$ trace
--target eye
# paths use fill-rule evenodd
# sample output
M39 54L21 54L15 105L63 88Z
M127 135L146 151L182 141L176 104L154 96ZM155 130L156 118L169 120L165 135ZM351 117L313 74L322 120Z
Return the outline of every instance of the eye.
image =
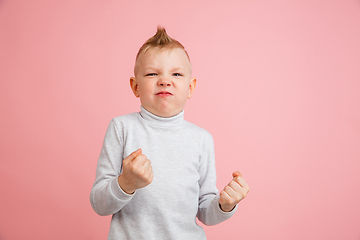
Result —
M176 77L180 76L184 76L180 73L174 73L173 76L178 76Z
M154 73L150 73L148 74L144 75L146 76L156 76L158 74Z

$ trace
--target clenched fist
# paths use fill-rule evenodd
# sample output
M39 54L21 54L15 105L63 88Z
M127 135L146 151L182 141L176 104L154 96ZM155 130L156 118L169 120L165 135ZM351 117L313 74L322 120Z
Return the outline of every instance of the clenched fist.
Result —
M123 170L122 174L118 177L118 181L119 185L122 189L124 191L129 194L133 194L137 189L142 188L148 185L152 182L153 177L153 173L150 160L145 156L147 155L142 154L142 149L138 149L123 160Z
M248 185L245 181L240 172L237 171L232 174L233 175L233 179L229 183L229 184L224 187L223 191L220 192L220 196L219 203L223 211L228 212L232 210L236 205L238 203L244 198L245 198L250 189Z

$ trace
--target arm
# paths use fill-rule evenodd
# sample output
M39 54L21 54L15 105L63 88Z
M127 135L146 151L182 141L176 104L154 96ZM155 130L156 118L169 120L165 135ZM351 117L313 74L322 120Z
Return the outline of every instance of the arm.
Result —
M91 205L95 212L101 215L111 215L121 210L132 198L135 190L146 186L152 182L153 175L151 163L143 153L141 149L136 150L124 159L123 158L123 142L115 123L111 121L107 130L98 162L96 174L96 179L90 194L90 199ZM120 169L122 169L122 173L120 175Z
M107 129L102 148L97 165L95 182L90 193L90 202L92 207L96 213L103 216L112 214L117 212L125 206L130 201L133 196L124 192L120 187L117 180L122 166L123 154L123 141L115 123L112 119Z
M214 225L222 222L230 218L235 212L236 208L229 212L225 212L220 208L219 201L220 196L216 187L216 180L215 159L214 146L213 139L209 133L209 137L205 140L204 145L204 150L200 158L199 172L200 176L199 185L200 189L199 196L199 204L197 216L200 221L206 225Z

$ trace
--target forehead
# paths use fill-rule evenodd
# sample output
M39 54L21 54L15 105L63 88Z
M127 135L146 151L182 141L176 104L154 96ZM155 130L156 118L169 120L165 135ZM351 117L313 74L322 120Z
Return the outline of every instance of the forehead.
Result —
M191 65L188 56L184 50L180 48L150 48L144 53L140 54L139 58L137 59L135 68L142 69L149 67L176 67L191 71Z
M178 61L182 63L186 63L189 62L188 58L184 50L179 48L149 48L141 57L144 62L153 61L169 60Z

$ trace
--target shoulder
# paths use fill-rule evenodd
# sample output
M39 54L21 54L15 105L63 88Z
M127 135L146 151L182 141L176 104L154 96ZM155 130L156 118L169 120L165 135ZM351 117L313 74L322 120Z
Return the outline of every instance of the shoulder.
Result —
M213 141L213 138L210 132L207 131L207 130L192 123L187 121L185 121L185 125L188 132L189 131L192 135L194 137L199 137L204 141Z
M132 113L115 117L111 119L111 122L115 124L116 125L121 125L130 123L134 123L138 118L139 113L137 112L133 112L135 113Z
M186 122L187 130L191 134L187 135L187 141L198 150L199 156L199 158L201 161L206 160L207 162L208 158L206 157L210 156L211 160L214 156L214 141L212 136L210 132L205 129L194 124L189 122Z
M139 118L138 117L139 113L136 112L128 114L119 116L112 118L110 122L108 127L109 129L113 129L118 132L123 132L125 128L126 129L129 129L136 128L138 125Z
M139 119L138 116L139 113L135 112L133 113L127 114L112 118L108 126L107 132L111 134L115 134L117 135L119 139L124 139L126 134L127 130L131 129L135 129L137 128Z

